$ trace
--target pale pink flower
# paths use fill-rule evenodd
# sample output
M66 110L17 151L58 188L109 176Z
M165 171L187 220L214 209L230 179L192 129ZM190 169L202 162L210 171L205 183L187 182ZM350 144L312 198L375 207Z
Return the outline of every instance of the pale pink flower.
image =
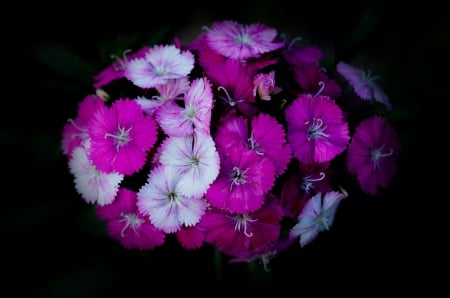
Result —
M219 172L220 159L213 140L211 136L206 135L199 133L192 134L194 135L183 137L169 137L161 144L161 152L159 160L161 164L168 166L173 166L177 168L181 174L180 180L178 181L178 185L180 193L189 197L198 197L203 195L210 185L216 178Z
M188 226L192 226L198 223L206 208L206 200L201 197L192 197L183 195L180 189L180 182L182 175L178 168L171 166L159 165L152 170L147 180L146 184L141 187L137 195L138 199L137 205L140 212L149 216L151 221L157 228L162 230L167 233L174 233L181 229L183 225Z
M130 61L127 65L124 76L137 86L143 88L151 88L159 85L166 84L169 80L184 77L190 73L194 66L194 55L189 51L182 51L173 45L155 45L147 51L144 58L137 58Z
M125 176L116 172L105 173L99 170L93 165L88 156L87 147L80 146L73 149L72 156L68 163L70 171L74 177L75 187L77 191L87 203L96 204L103 206L109 204L114 201L116 195L120 184Z

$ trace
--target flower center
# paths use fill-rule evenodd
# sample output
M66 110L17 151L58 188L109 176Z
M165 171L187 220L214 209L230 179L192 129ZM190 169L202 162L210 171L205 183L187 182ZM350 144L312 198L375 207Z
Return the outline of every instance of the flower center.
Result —
M169 191L167 194L167 198L170 202L174 202L176 201L178 197L177 193L173 191Z
M387 152L383 152L383 151L385 144L383 144L380 148L376 148L371 150L370 154L371 160L373 163L373 169L375 170L379 168L381 160L386 157L390 156L394 153L393 149L391 149Z
M144 220L140 218L134 213L121 213L121 214L122 219L118 221L121 222L125 222L125 224L120 233L121 237L124 237L127 229L130 228L138 235L137 229L144 221Z
M249 35L242 29L240 33L240 34L237 35L234 40L236 44L241 45L250 45L252 41Z
M233 185L239 185L244 184L249 182L249 181L245 179L245 175L249 169L244 170L246 171L242 171L237 167L233 167L231 175L231 181L230 190L232 189Z
M196 111L194 107L192 106L188 106L188 108L187 106L183 112L184 117L187 119L191 120L191 121L195 118L196 114Z
M252 219L246 214L241 214L234 217L235 223L235 230L239 231L240 233L241 229L242 228L243 228L243 232L245 236L250 237L254 236L253 235L253 233L247 231L247 223L250 222L254 222L258 220L256 219Z
M316 140L317 139L324 138L328 138L330 134L327 134L323 131L325 131L327 127L328 126L324 124L322 119L318 118L314 118L310 121L306 121L305 124L309 128L307 129L308 135L307 140L309 141L312 139Z
M120 127L118 127L118 129L116 133L114 134L107 133L105 134L105 138L110 137L114 139L116 147L116 151L119 151L120 147L125 145L130 141L132 140L129 134L132 127L131 127L127 129Z

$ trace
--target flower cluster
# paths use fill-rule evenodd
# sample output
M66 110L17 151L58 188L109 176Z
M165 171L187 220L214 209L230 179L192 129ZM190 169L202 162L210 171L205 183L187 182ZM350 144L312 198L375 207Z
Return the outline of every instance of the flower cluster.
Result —
M151 250L164 244L167 237L174 237L184 249L195 249L207 244L214 246L234 262L261 259L265 261L287 248L296 245L303 247L315 239L319 233L331 227L341 201L356 191L376 196L381 189L389 187L396 174L400 142L386 115L392 108L391 102L370 73L341 60L328 70L321 63L323 52L319 47L301 44L296 38L290 40L273 28L259 23L246 25L230 20L216 21L186 46L175 38L172 44L147 45L136 51L126 50L122 59L115 60L93 78L93 92L80 101L76 117L69 119L62 130L62 151L67 157L76 190L87 203L95 205L96 216L106 224L108 234L129 249Z

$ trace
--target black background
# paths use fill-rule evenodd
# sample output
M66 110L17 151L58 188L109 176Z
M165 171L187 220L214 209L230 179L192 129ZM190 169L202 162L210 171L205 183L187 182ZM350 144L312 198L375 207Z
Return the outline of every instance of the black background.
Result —
M425 227L428 208L437 208L442 202L431 195L440 175L427 169L440 148L434 135L443 127L444 118L438 116L445 103L448 51L450 31L445 10L432 2L394 6L384 2L370 1L364 2L326 3L318 1L229 1L210 4L132 1L96 1L83 4L74 2L14 4L3 13L11 18L2 20L3 81L1 140L4 165L3 182L2 243L7 285L19 293L32 297L104 297L114 293L139 291L154 296L161 290L168 294L179 284L194 280L185 290L186 294L207 292L208 281L227 280L230 287L238 282L264 281L264 285L271 285L271 281L295 281L282 286L273 282L272 294L299 293L305 289L319 290L323 287L340 287L351 292L361 286L365 293L371 289L407 289L425 284L426 270L421 266L438 265L425 250L433 244L432 231ZM150 40L159 34L161 40L171 41L172 35L187 39L198 34L203 26L220 19L233 19L244 23L261 22L293 35L297 34L326 49L334 49L335 58L350 60L362 54L367 63L383 73L383 86L399 113L394 121L403 142L399 173L390 189L375 197L350 197L341 205L333 227L305 249L291 249L271 261L272 273L251 275L246 264L223 264L220 272L215 271L213 249L207 246L195 251L186 251L170 239L163 247L148 252L128 251L104 234L103 227L93 218L92 209L76 194L66 161L60 151L61 130L66 120L74 115L79 100L92 90L90 76L108 64L110 41L129 43L132 38ZM71 60L60 55L68 49L93 68L75 67ZM48 61L67 63L68 67L62 70ZM17 287L12 281L21 281Z

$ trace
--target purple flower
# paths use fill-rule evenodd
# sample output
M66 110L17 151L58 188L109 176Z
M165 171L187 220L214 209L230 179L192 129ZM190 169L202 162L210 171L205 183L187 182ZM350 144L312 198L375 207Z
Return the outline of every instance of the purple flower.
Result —
M139 105L134 100L120 99L114 102L111 107L103 107L96 112L88 128L89 135L91 139L91 144L90 157L95 166L100 170L106 172L116 171L122 174L129 175L139 170L143 167L146 160L146 155L156 141L157 135L157 127L155 121L150 116L146 116Z
M262 24L257 24L243 25L231 20L222 21L213 23L211 28L206 33L206 41L209 47L211 48L219 54L232 59L245 59L257 57L264 53L278 49L282 47L283 43L274 41L277 35L277 31L274 29Z
M380 187L387 188L398 171L396 162L398 157L400 147L400 143L394 128L384 117L375 115L369 118L364 119L357 127L349 145L347 153L347 164L349 171L355 174L363 191L375 196L379 191Z
M136 249L147 250L152 249L163 244L165 239L165 234L160 230L156 229L152 223L143 215L139 212L136 205L137 201L137 197L134 191L124 188L120 188L116 199L112 204L105 206L97 206L95 210L99 218L107 223L107 229L108 233L112 238L117 240L128 249L138 248Z
M308 244L316 238L320 232L327 230L332 226L340 201L346 196L340 192L332 191L324 194L319 193L312 197L306 204L298 217L298 221L290 231L290 237L299 237L300 246L303 247Z
M372 76L370 71L366 72L363 70L341 61L337 65L337 70L350 84L353 88L355 92L361 99L370 101L374 100L383 104L390 110L393 108L388 97L375 81L380 77Z
M331 160L346 149L349 138L348 124L344 121L342 112L338 105L330 98L321 96L315 97L307 95L301 95L295 99L293 103L286 109L285 114L287 125L287 137L293 151L293 155L301 162L305 164L327 162Z

